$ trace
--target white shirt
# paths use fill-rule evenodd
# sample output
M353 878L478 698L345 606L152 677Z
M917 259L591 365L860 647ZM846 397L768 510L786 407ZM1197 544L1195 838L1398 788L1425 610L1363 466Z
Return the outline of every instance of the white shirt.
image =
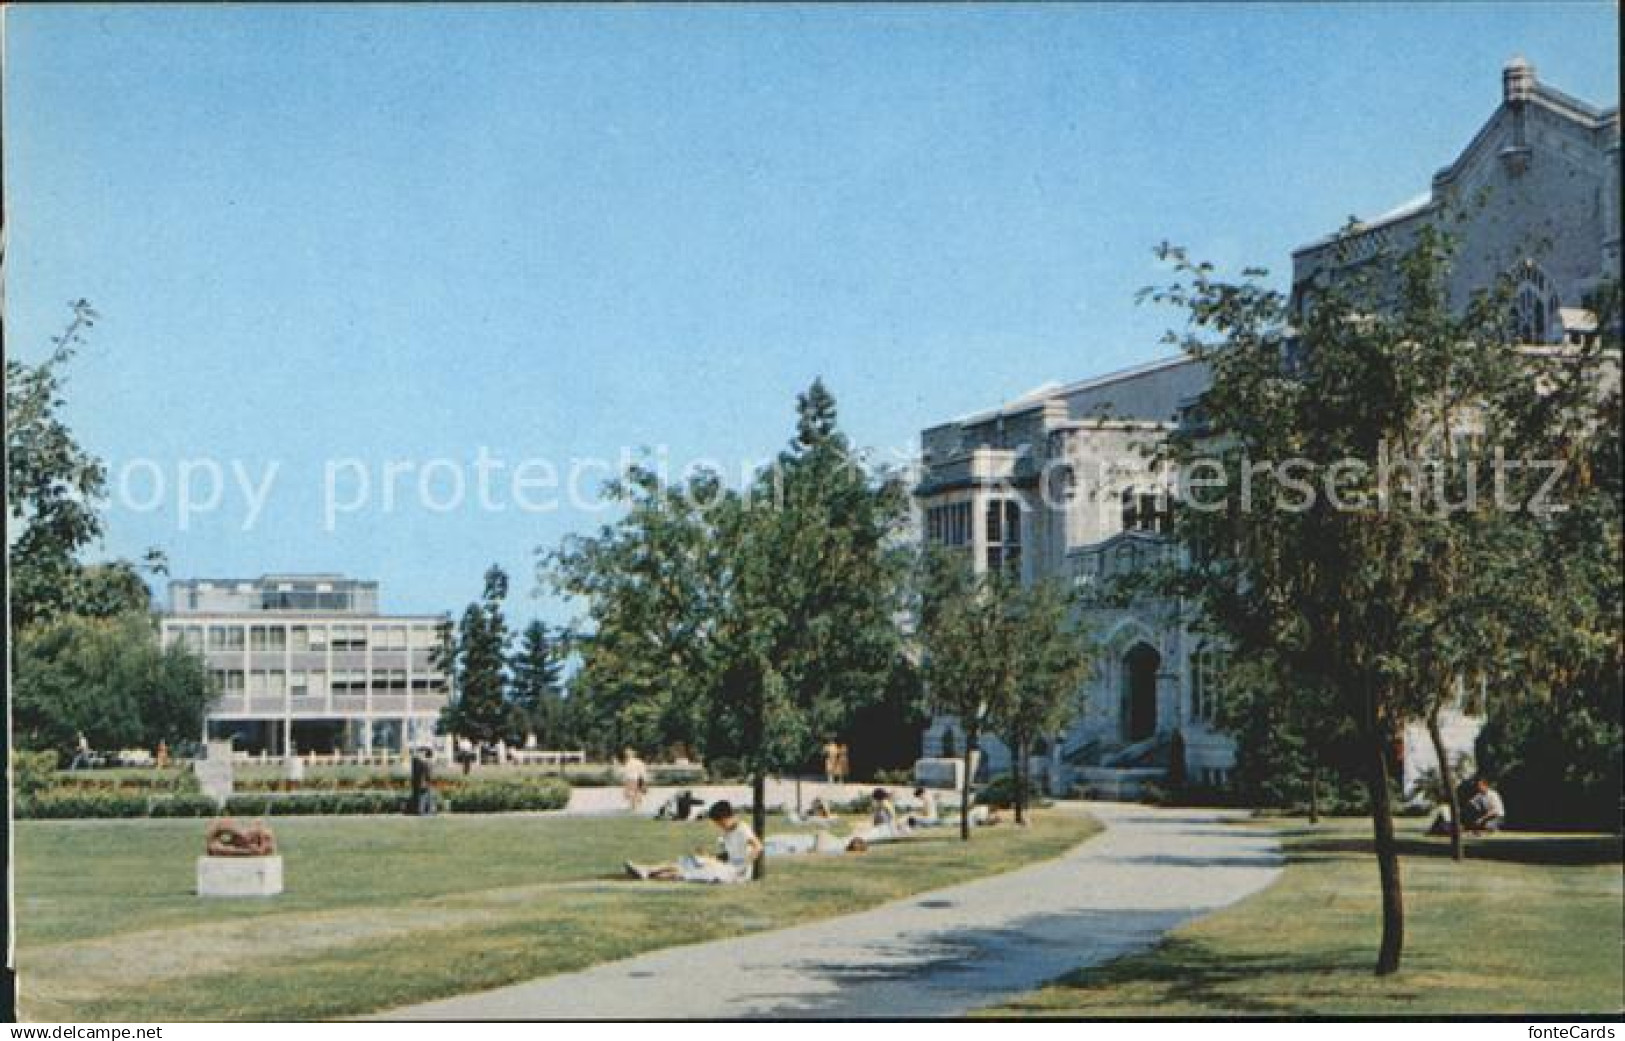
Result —
M726 856L728 867L737 872L741 880L750 878L750 846L757 839L749 824L739 820L732 829L724 832L721 839L721 844Z

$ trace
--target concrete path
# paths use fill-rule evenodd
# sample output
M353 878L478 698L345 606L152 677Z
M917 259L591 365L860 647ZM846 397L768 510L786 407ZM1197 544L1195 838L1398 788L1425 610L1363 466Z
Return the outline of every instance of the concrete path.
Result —
M382 1018L425 1020L624 1018L951 1018L1032 989L1062 974L1146 948L1170 929L1263 889L1280 873L1279 843L1262 830L1226 825L1224 813L1096 803L1086 806L1108 829L1058 859L825 921L731 939L667 949L531 982L387 1012Z

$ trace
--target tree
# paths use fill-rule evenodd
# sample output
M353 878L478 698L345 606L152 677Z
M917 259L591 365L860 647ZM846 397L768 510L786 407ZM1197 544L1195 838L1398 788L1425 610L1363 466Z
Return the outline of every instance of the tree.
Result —
M796 434L775 465L759 475L752 496L727 513L735 556L735 625L728 631L740 643L732 661L747 670L754 664L760 671L755 681L761 706L745 706L744 717L764 727L758 746L745 754L756 762L756 824L765 827L765 776L799 768L859 711L908 686L896 674L907 667L899 628L910 559L899 538L908 503L902 483L888 474L871 474L839 428L836 400L820 379L798 397Z
M160 647L150 615L127 613L111 618L90 618L68 615L37 622L25 629L16 646L16 685L13 698L15 735L20 747L73 752L80 733L96 748L155 748L160 741L172 744L196 739L213 696L203 659L178 645Z
M1443 624L1487 592L1472 573L1507 524L1532 525L1529 513L1489 519L1483 506L1457 510L1464 482L1506 445L1529 448L1541 433L1517 429L1549 362L1518 349L1499 286L1476 293L1464 308L1451 308L1444 284L1452 253L1447 236L1426 228L1396 264L1368 267L1385 278L1328 284L1295 313L1284 297L1258 284L1255 270L1230 283L1171 247L1161 252L1178 270L1177 282L1150 295L1185 310L1191 327L1170 337L1211 368L1211 386L1200 402L1201 422L1186 424L1171 440L1169 453L1191 479L1175 528L1192 552L1180 585L1237 657L1278 671L1272 687L1286 697L1312 691L1342 727L1357 735L1370 807L1384 915L1376 972L1396 972L1403 951L1404 909L1392 815L1392 753L1404 724L1427 717L1471 661L1471 643L1450 640Z
M1056 736L1071 722L1079 708L1079 689L1092 667L1093 657L1089 643L1074 621L1075 601L1058 582L1050 580L1024 587L1011 583L999 587L1013 598L1010 616L1015 632L1009 646L1012 656L1009 669L1014 678L1008 697L995 702L991 721L1014 755L1015 811L1017 823L1025 823L1029 785L1029 757L1036 741Z
M698 713L722 674L715 637L725 592L727 557L718 516L733 496L710 471L698 473L682 484L665 485L651 468L635 466L605 486L605 497L624 508L623 516L591 536L570 536L559 549L542 553L543 576L562 594L585 602L590 629L581 643L581 667L572 684L572 700L581 699L580 713L593 721L594 733L609 752L630 745L651 749L678 742L718 756L727 753L705 749Z
M78 553L102 535L102 522L97 510L106 493L106 467L79 444L61 416L65 370L99 315L82 299L71 304L72 316L63 333L53 338L53 350L47 358L34 366L10 357L6 360L7 500L9 525L16 530L8 544L9 590L13 639L26 626L67 612L78 571Z
M904 661L897 622L907 564L897 536L907 502L898 482L868 474L839 429L833 396L817 381L798 401L797 434L775 464L758 474L745 495L725 488L715 473L697 472L681 485L665 485L653 471L636 466L606 489L627 511L619 520L544 557L544 568L559 591L585 599L591 622L577 685L594 703L594 712L643 743L683 744L739 763L752 778L755 825L765 833L766 777L798 767L857 710L898 688L894 674Z
M546 747L563 748L566 728L565 710L561 677L560 642L552 639L544 622L536 619L522 631L519 648L510 664L510 700L515 710L515 739L521 741L527 733L535 735Z
M501 608L508 591L508 577L500 567L493 565L486 571L481 601L468 605L454 632L447 624L437 651L438 665L452 679L455 696L442 711L442 727L448 732L482 744L506 740L511 733L512 717L507 697L508 681L507 657L511 637Z
M1011 667L1014 632L1008 604L1009 576L1000 571L976 574L963 551L934 546L923 556L920 586L918 638L927 693L935 707L958 718L964 738L960 804L961 841L969 841L971 788L980 738L992 719L1001 718L1015 682Z

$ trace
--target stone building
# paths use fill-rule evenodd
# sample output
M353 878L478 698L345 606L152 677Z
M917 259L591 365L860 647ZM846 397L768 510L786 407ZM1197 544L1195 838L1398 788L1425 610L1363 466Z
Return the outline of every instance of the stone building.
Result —
M1173 429L1206 386L1204 366L1180 356L1066 386L1050 386L993 410L929 428L922 433L921 479L915 491L927 541L966 547L979 568L1010 565L1027 581L1051 575L1089 586L1180 550L1167 536L1169 486L1150 464L1146 450ZM1427 194L1393 211L1301 248L1293 254L1293 300L1301 308L1334 280L1369 271L1379 288L1388 275L1381 258L1398 254L1428 221L1447 227L1458 241L1450 293L1458 304L1505 273L1513 276L1524 339L1533 344L1561 344L1592 333L1595 321L1583 304L1591 289L1620 273L1620 170L1618 109L1601 110L1538 81L1533 68L1519 58L1504 69L1501 103L1457 158L1435 175ZM1221 692L1212 680L1218 649L1204 644L1189 626L1188 606L1177 602L1144 600L1127 607L1091 609L1081 620L1101 642L1101 662L1081 693L1082 713L1072 728L1049 744L1038 767L1060 791L1080 784L1100 794L1130 795L1165 771L1174 733L1185 743L1188 772L1198 781L1223 784L1234 765L1234 741L1212 725ZM963 748L957 720L938 716L923 737L927 756ZM1409 788L1432 759L1424 731L1405 734L1404 781ZM1478 723L1457 713L1445 720L1445 741L1453 750L1470 752ZM996 739L984 742L988 769L1005 769L1010 754Z

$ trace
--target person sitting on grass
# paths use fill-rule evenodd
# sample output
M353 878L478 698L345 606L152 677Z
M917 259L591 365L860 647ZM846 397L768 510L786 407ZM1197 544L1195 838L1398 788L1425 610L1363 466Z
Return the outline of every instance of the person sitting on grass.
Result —
M1478 777L1471 784L1472 795L1462 803L1463 827L1468 834L1484 834L1499 831L1504 821L1505 809L1500 795L1484 777ZM1456 829L1447 808L1440 811L1430 826L1428 834L1438 836L1451 836Z
M640 865L629 861L624 865L628 875L643 881L677 881L720 884L747 882L754 878L754 863L763 851L763 845L749 825L740 820L730 802L720 799L710 807L706 817L720 829L721 857L709 857L697 852L676 862L653 865Z
M682 822L701 819L705 810L706 801L696 796L691 790L685 790L665 802L656 814L656 819L670 820Z
M875 788L871 794L872 813L871 824L868 828L858 829L854 832L854 837L863 840L866 845L897 840L905 836L908 831L908 824L900 816L887 790L883 788Z
M1505 807L1501 797L1486 778L1480 776L1475 783L1476 793L1468 803L1463 812L1465 826L1470 833L1480 834L1500 830L1504 821Z
M839 818L831 812L826 802L821 798L815 798L804 815L793 810L787 811L787 819L793 825L810 827L818 829L830 829L839 823Z
M907 823L911 828L939 826L943 823L939 815L939 809L934 792L920 785L913 793L918 805L914 812L908 816Z

